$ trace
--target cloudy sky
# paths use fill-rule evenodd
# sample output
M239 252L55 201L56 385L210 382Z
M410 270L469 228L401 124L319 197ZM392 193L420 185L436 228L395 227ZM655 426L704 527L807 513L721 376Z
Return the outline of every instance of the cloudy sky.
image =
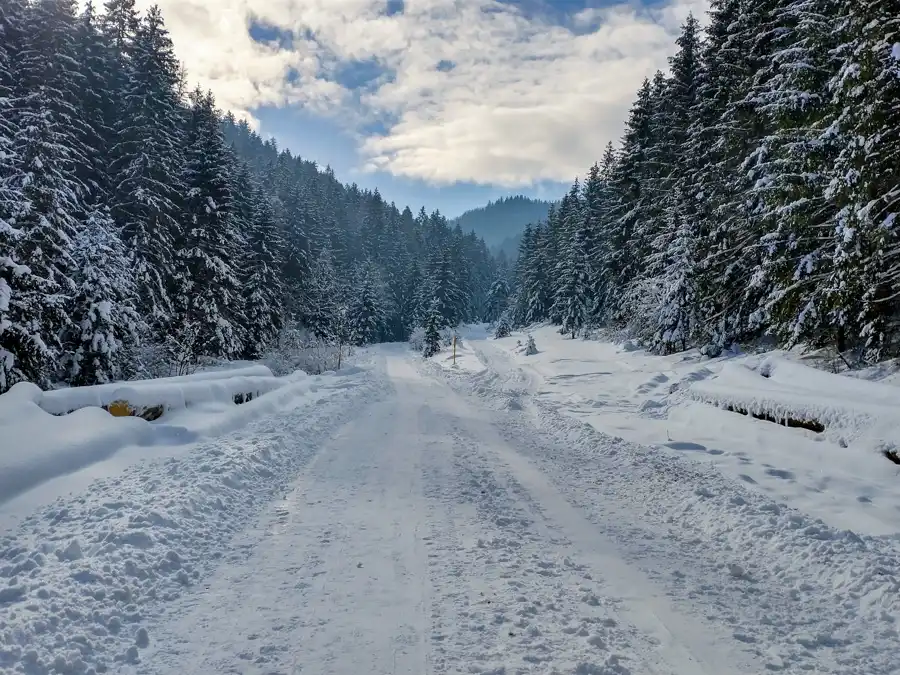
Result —
M221 107L251 118L263 135L273 135L281 146L334 168L340 180L378 188L388 200L454 215L504 194L518 193L556 198L599 157L606 142L620 137L623 119L641 79L666 66L679 25L690 11L703 16L705 0L485 0L137 0L140 9L159 3L191 81L212 89Z

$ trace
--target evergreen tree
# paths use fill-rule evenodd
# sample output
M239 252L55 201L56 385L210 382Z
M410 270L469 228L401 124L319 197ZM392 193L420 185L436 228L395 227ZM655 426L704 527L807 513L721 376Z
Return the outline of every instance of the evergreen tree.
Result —
M498 320L501 315L506 311L509 300L510 291L508 281L502 276L493 282L488 294L488 306L487 321L492 322Z
M900 27L896 2L865 0L850 7L846 2L840 34L844 41L840 49L841 64L832 81L837 112L833 129L845 139L833 168L827 198L834 200L837 208L832 248L833 265L828 284L829 321L836 328L838 349L844 349L849 338L859 345L868 361L877 361L889 353L896 353L899 303L896 287L900 274L897 261L900 248L897 217L900 207L900 68L897 34Z
M311 270L311 287L307 305L304 311L306 319L306 324L313 334L320 339L327 340L333 336L333 328L334 318L338 309L338 299L342 295L331 251L326 247L320 253Z
M434 299L431 304L423 322L424 334L424 341L423 356L428 359L441 351L441 338L440 331L443 320L441 313L440 304L438 300Z
M274 341L283 324L281 303L283 296L282 281L278 270L275 252L278 246L278 233L271 204L258 185L252 195L253 199L246 237L246 254L242 285L245 326L244 357L251 359L259 358Z
M185 296L189 284L182 270L178 269L173 253L182 234L179 223L184 218L179 205L188 188L183 185L185 136L182 129L183 119L177 92L178 69L171 41L158 11L152 10L139 24L133 17L133 0L114 0L109 3L105 24L117 49L129 57L123 67L128 78L123 84L123 111L117 120L111 154L111 212L122 232L131 259L139 294L141 315L152 325L157 336L163 335L171 326L174 316L174 299Z
M21 366L30 363L27 378L45 385L52 377L62 350L61 336L69 324L68 303L76 290L72 276L75 270L72 254L73 239L84 211L81 187L75 177L75 165L84 158L77 153L76 131L80 126L75 90L78 75L74 67L74 3L61 0L41 0L28 8L23 23L25 34L17 75L20 80L13 118L17 128L12 143L16 164L14 172L22 177L20 208L13 221L17 230L13 259L26 263L35 283L23 283L18 291L25 295L15 304L23 314L17 320L29 326L33 339L28 343L35 352L27 356L19 355Z
M586 323L589 315L589 294L591 285L590 264L593 257L592 242L593 233L588 230L590 223L584 216L579 185L577 180L560 210L568 240L559 248L561 255L555 269L558 285L553 312L561 326L561 332L571 334L573 339Z
M238 276L228 253L230 244L238 235L232 217L232 197L228 176L228 159L212 96L195 89L192 95L192 104L187 127L187 145L184 177L186 226L178 247L178 259L187 276L185 294L179 298L179 314L185 325L198 327L197 355L229 358L241 352L242 344L240 308L242 304Z
M350 302L348 308L348 318L350 326L350 341L357 346L363 346L375 342L382 322L382 314L379 295L371 265L364 263L356 273L355 287L350 295Z
M63 363L66 381L73 385L101 384L126 378L134 364L134 350L140 339L142 321L136 310L136 288L125 249L116 232L111 218L98 210L83 226L76 237L74 248L74 259L77 265L77 291L72 304L72 322L67 331L65 343L66 351Z

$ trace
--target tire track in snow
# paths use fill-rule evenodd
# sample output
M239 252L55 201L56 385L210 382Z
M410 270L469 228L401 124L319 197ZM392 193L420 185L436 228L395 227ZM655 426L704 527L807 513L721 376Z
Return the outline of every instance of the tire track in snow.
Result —
M456 653L471 653L490 665L486 667L464 662L445 672L460 672L464 666L473 672L496 673L564 672L569 673L632 673L735 675L754 672L740 645L730 645L727 632L713 629L699 618L677 612L659 590L621 558L598 531L504 441L490 419L448 390L439 411L447 436L452 437L457 489L476 506L481 522L492 525L493 534L475 539L473 534L456 546L472 568L471 576L491 580L499 576L490 586L494 607L514 607L508 614L521 616L519 626L525 629L517 639L508 639L494 629L485 643L464 634L456 639ZM511 599L503 579L526 590ZM440 605L459 608L458 589ZM453 485L454 472L444 469L444 477L435 484ZM463 602L459 610L464 626L473 610ZM477 632L490 622L483 611ZM501 612L494 619L502 629L506 613ZM601 608L601 614L591 614L590 608Z
M900 546L892 538L859 536L830 527L727 478L710 467L610 437L531 398L519 389L518 367L496 349L486 344L479 355L486 364L489 382L480 393L481 404L492 410L492 419L505 438L536 466L568 500L616 543L623 556L670 596L675 605L705 615L755 656L759 671L845 675L888 675L900 672L895 653L900 596ZM516 395L520 412L507 412L506 398ZM462 391L473 388L464 378L455 378L453 385Z
M134 465L118 476L94 482L84 493L61 499L30 517L17 532L0 540L0 671L31 674L127 672L137 667L148 650L159 646L153 627L179 597L202 584L215 566L247 559L253 545L227 545L270 501L315 454L320 442L346 419L346 411L360 397L373 397L377 384L370 371L321 378L317 400L255 421L238 432L200 445L189 453L170 460Z

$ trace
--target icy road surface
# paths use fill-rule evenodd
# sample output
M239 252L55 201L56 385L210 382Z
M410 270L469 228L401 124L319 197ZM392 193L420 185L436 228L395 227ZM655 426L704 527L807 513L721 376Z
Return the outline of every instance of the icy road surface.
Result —
M476 348L484 369L452 373L396 347L378 348L364 372L348 378L342 395L267 419L183 457L138 467L38 514L0 547L0 672L61 673L380 675L450 673L613 675L750 675L770 672L869 675L900 672L897 644L898 542L892 537L861 537L829 527L697 464L609 437L539 406L528 393L527 376L487 342Z

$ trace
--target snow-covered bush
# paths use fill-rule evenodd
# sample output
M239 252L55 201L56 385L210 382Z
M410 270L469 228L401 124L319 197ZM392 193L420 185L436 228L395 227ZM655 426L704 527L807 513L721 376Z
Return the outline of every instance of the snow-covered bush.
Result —
M167 333L164 342L146 343L141 345L134 350L134 358L136 363L134 376L138 379L180 376L194 374L202 364L198 355L199 327L196 323L184 322L178 328Z
M494 334L495 339L499 339L509 337L511 333L511 323L507 314L503 314L500 318L497 323Z
M419 352L423 352L424 348L425 328L420 326L413 329L409 337L408 341L412 350Z
M311 374L320 374L325 371L337 369L342 356L347 356L346 350L341 354L341 346L333 342L320 339L299 326L293 325L282 329L275 344L266 352L261 360L275 375L282 376L298 370Z
M529 333L527 336L524 353L527 356L536 355L538 351L533 335Z
M662 304L664 294L664 290L659 280L651 279L636 281L629 285L624 294L621 303L621 313L626 318L625 325L627 335L643 344L652 344L655 338L659 324L659 309Z

